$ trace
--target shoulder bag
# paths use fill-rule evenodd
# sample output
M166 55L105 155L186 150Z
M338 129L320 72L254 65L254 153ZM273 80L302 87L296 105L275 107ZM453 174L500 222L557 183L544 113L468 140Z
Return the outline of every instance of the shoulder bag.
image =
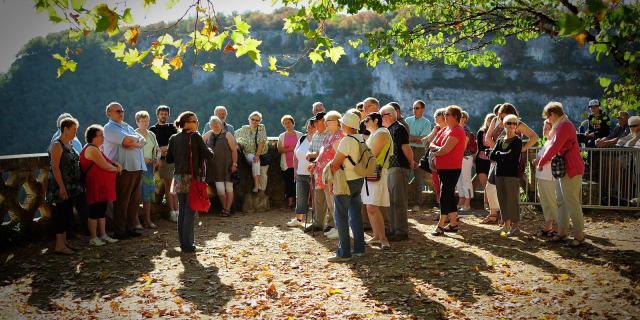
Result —
M188 203L190 208L195 211L203 212L207 212L210 207L210 203L207 191L207 184L202 179L203 174L204 160L203 161L198 176L194 175L193 169L192 152L192 135L189 135L189 165L191 173L191 181L190 188L188 196Z

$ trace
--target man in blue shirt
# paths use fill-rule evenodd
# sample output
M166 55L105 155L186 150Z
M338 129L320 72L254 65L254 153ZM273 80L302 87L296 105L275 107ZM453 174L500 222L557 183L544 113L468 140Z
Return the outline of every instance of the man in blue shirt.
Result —
M110 160L121 165L123 169L116 179L116 198L113 211L113 226L117 240L140 236L140 232L135 230L135 217L138 213L141 197L140 188L142 173L146 168L142 149L146 143L145 139L124 121L124 108L118 102L111 102L106 109L106 114L109 119L108 123L104 126L104 138L103 151Z
M406 122L409 127L409 136L410 146L413 152L414 160L417 164L425 154L426 150L426 146L422 139L428 135L431 132L432 126L431 122L427 119L423 117L426 105L422 100L416 100L413 104L413 115L405 119ZM413 169L414 178L412 184L415 191L415 202L414 211L419 211L419 207L422 203L422 191L425 185L425 171L419 168Z

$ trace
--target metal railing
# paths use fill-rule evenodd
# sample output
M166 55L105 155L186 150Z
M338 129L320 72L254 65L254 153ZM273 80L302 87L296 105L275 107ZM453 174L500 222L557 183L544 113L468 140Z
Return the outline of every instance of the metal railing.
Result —
M582 208L616 210L640 210L640 148L580 148L581 154L585 163L585 172L582 179ZM527 150L527 169L525 173L525 184L522 205L541 205L536 185L535 170L532 163L540 149L536 147Z

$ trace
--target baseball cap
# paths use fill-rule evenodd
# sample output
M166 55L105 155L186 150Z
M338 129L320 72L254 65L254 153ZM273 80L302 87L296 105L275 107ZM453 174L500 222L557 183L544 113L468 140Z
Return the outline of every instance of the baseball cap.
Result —
M596 106L600 106L600 104L599 100L595 99L593 99L589 101L588 106L591 107Z

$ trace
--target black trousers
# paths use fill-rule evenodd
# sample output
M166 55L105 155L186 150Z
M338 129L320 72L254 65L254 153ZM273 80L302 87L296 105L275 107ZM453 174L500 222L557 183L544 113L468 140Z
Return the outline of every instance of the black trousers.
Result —
M296 186L294 178L294 171L293 167L288 169L281 172L284 181L285 187L285 198L287 198L291 197L295 198L296 194L295 190Z
M440 181L440 207L442 215L447 215L452 212L457 212L457 203L455 194L455 190L457 182L461 173L461 169L439 169L437 171Z

